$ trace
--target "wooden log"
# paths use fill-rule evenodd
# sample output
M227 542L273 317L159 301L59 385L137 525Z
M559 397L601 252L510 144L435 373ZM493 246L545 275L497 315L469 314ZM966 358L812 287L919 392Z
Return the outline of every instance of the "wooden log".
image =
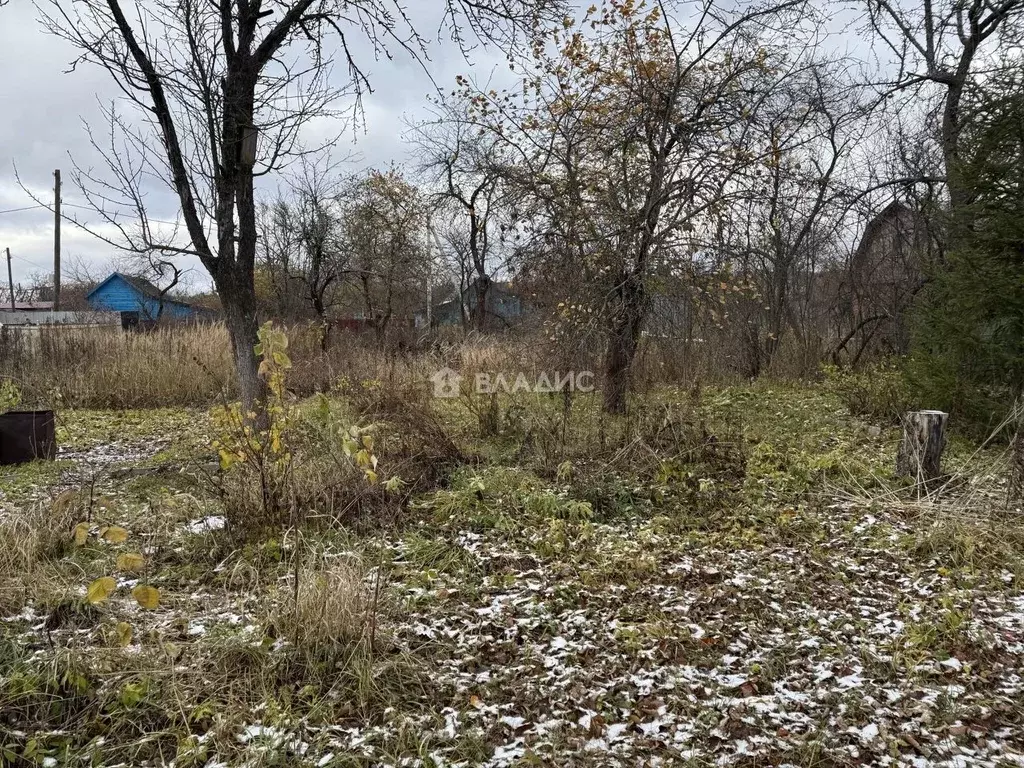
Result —
M896 464L896 475L913 478L919 486L941 477L941 457L946 443L945 430L948 417L948 413L932 410L908 412L903 419L903 437Z

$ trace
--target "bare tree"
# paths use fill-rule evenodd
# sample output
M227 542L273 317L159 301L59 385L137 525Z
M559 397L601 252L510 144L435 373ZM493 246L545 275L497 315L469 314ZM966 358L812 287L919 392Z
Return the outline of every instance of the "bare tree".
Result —
M744 172L737 182L739 191L718 233L715 248L732 274L755 289L739 313L737 334L745 340L744 374L753 377L772 364L785 334L793 334L803 349L815 346L812 339L819 318L808 316L823 265L842 237L849 194L843 175L846 161L866 130L868 105L858 98L853 84L840 78L841 68L822 62L813 62L766 93L758 114L752 116L749 141L771 149L762 162Z
M745 137L761 101L780 76L768 62L772 36L782 35L781 15L801 4L793 2L759 6L737 14L719 15L715 3L705 2L688 34L667 14L664 3L647 10L631 4L612 4L599 11L594 7L575 28L553 33L534 44L535 60L517 94L466 87L467 119L505 142L510 157L509 176L530 209L522 212L549 252L567 261L563 274L575 272L574 284L594 286L591 300L606 337L604 407L614 413L624 412L634 363L650 307L652 282L659 273L676 270L699 251L702 236L721 214L738 174L761 161L766 150L750 146Z
M273 204L265 207L261 215L260 227L265 267L279 297L279 305L285 306L298 297L303 308L312 312L323 328L321 340L325 348L329 343L331 324L331 311L339 302L341 285L349 273L350 256L345 246L342 235L341 207L337 199L342 191L342 181L336 176L334 164L303 160L300 172L290 179L287 197L282 193Z
M476 132L460 117L458 104L441 100L435 118L416 127L416 140L425 158L422 167L439 189L433 199L436 214L447 220L446 233L451 240L451 253L461 260L456 269L466 289L470 279L475 285L475 304L469 308L474 330L483 331L487 323L487 300L492 276L498 267L497 256L505 225L501 220L506 208L502 200L502 170L501 147L489 134Z
M427 209L417 188L405 179L399 171L392 169L386 172L373 171L364 177L354 179L350 189L340 196L343 240L350 260L350 271L355 279L364 317L380 342L386 341L395 318L410 316L420 293L430 277L427 266L428 250L426 239Z
M343 92L329 84L330 38L335 37L349 69L351 90L357 98L369 84L349 46L348 35L363 35L379 53L395 44L422 60L426 47L399 3L392 0L359 0L343 3L326 0L288 0L144 2L140 0L38 0L45 28L70 42L82 52L74 64L88 62L104 67L142 118L135 124L109 108L110 138L106 173L102 178L80 170L79 179L94 207L120 232L123 246L131 250L194 255L210 273L221 299L232 342L242 402L247 413L257 408L265 393L254 352L258 326L254 281L257 241L254 177L274 171L302 152L296 143L301 129L311 118L329 115ZM538 0L445 0L444 13L456 40L464 44L460 24L476 36L492 39L531 25L557 3ZM146 208L147 188L153 181L168 183L178 201L184 236L155 228ZM253 146L258 130L260 137L258 157Z
M164 258L157 252L149 252L143 260L133 259L127 262L123 271L130 276L144 281L155 289L156 310L150 311L143 305L144 319L151 324L157 324L162 320L167 303L171 294L182 285L183 280L190 270L182 267L172 259Z
M883 84L886 94L909 93L919 98L927 94L926 87L939 90L938 134L945 170L950 205L955 212L968 203L968 195L959 171L962 133L971 116L964 110L965 99L993 70L1020 66L1016 60L1005 61L993 56L986 45L1001 38L1004 49L1009 42L1019 46L1022 36L1021 24L1024 19L1024 0L904 0L863 0L870 28L881 45L895 58L895 76L884 78Z

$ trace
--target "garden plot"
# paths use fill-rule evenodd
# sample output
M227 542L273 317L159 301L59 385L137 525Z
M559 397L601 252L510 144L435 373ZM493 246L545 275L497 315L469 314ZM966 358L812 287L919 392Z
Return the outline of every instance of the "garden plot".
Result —
M237 546L216 495L185 474L100 476L92 493L108 502L95 510L86 542L34 566L34 583L5 597L0 646L0 704L9 717L1 728L0 755L11 763L206 766L496 766L787 765L1024 766L1024 584L1012 521L967 522L939 508L854 501L842 489L792 492L792 484L819 481L792 468L793 442L758 443L729 496L725 475L693 483L684 508L666 502L676 479L623 477L613 508L586 494L593 477L543 479L520 468L484 465L463 468L442 488L411 498L403 523L360 534L330 528L290 531ZM83 601L87 588L130 549L146 557L140 573L116 572L112 595L94 607ZM49 479L26 467L36 491L14 488L6 515L46 495ZM160 589L159 605L144 609L130 595L141 582ZM843 421L824 444L841 454L853 443ZM802 425L810 409L796 400L783 415ZM108 541L101 532L113 524L127 531L127 541ZM120 465L148 467L150 456ZM694 514L705 497L718 505Z

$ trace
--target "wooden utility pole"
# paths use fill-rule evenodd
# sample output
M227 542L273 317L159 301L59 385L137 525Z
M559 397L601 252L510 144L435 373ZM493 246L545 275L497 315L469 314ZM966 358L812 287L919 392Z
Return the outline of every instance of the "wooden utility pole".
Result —
M10 295L9 293L11 311L15 311L16 307L15 302L15 296L11 263L12 259L9 247L6 249L7 263L7 268L8 274Z
M54 266L53 289L53 310L57 312L60 308L61 274L61 170L57 168L54 172L54 211L55 215L54 226Z

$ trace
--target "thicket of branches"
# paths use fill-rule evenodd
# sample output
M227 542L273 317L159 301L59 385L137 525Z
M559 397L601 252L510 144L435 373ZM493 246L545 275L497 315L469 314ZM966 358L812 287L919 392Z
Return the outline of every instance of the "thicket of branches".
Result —
M942 381L946 400L961 400L971 380L996 380L1002 404L1019 393L1019 215L1019 145L1015 140L1024 0L857 0L848 5L866 42L859 62L837 55L822 31L836 20L836 7L807 0L775 0L733 7L713 2L611 0L571 12L556 2L448 0L443 17L456 43L468 50L472 38L507 43L512 76L462 76L438 89L427 118L411 127L411 166L355 174L298 141L305 123L357 102L369 84L345 37L359 32L377 49L402 48L422 61L426 43L400 8L382 0L340 5L328 1L143 4L52 0L44 23L113 75L135 113L108 110L109 130L94 135L108 160L106 169L78 172L79 184L126 249L143 257L158 284L171 288L176 255L197 256L217 286L234 344L244 401L259 402L261 388L251 350L260 313L320 323L324 345L345 342L334 331L339 323L359 323L384 346L429 316L440 298L453 298L463 330L489 331L495 285L509 281L530 309L538 339L579 363L584 350L599 356L605 407L625 411L644 349L715 359L721 370L748 377L784 370L807 375L827 360L842 367L916 351ZM155 179L167 183L181 205L181 233L149 221L145 189ZM350 75L343 88L327 77L328 41L339 48ZM243 143L254 126L261 136L255 167L244 162ZM279 192L258 203L253 179L273 177Z

